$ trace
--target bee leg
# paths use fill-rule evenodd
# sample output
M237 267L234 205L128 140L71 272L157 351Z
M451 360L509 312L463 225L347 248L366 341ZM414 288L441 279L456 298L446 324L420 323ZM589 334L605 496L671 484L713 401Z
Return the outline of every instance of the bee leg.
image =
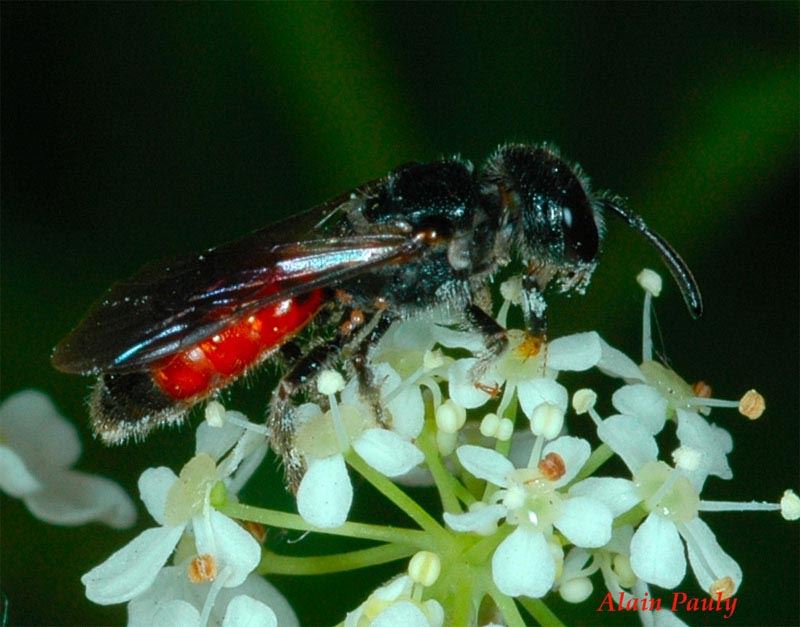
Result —
M367 327L367 331L359 338L353 349L350 362L355 370L359 385L359 395L372 409L379 424L386 426L386 419L382 408L380 394L380 381L376 381L375 375L370 363L370 353L392 324L393 319L384 312L378 312Z
M508 345L507 331L492 317L476 304L471 304L468 308L466 314L466 322L470 329L479 333L483 336L485 344L485 350L478 358L477 362L473 367L471 373L472 378L476 381L484 374L493 361L505 351Z
M291 492L295 493L306 470L305 460L295 445L296 418L295 409L304 402L315 402L325 407L327 401L319 393L316 387L317 378L321 371L332 366L340 356L343 348L353 340L349 330L342 321L339 326L339 330L332 340L315 345L309 351L302 353L294 342L287 343L280 351L292 366L279 382L271 397L268 420L271 448L282 458L287 486ZM354 316L349 309L344 312L342 320L350 321Z

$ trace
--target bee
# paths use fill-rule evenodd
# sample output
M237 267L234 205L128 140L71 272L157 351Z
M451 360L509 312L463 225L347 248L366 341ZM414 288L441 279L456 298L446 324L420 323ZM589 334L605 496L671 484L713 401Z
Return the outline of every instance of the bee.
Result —
M502 353L507 343L505 331L491 316L488 284L499 270L515 261L522 269L524 323L531 333L543 335L546 330L546 289L584 292L597 265L606 215L616 216L645 237L658 251L677 282L692 317L702 314L701 292L687 265L669 244L612 195L592 192L586 177L549 145L507 144L497 149L480 169L458 157L427 163L409 163L311 210L202 253L146 266L130 279L113 285L54 351L51 360L59 371L98 376L89 404L93 430L108 445L144 437L153 427L181 422L189 409L219 392L256 365L278 355L288 365L271 398L268 422L272 447L283 457L290 487L298 485L303 462L291 451L294 431L293 410L301 397L312 395L317 373L344 355L365 397L375 399L369 353L394 320L437 313L438 318L480 333L486 342L485 361ZM323 332L303 332L311 325Z

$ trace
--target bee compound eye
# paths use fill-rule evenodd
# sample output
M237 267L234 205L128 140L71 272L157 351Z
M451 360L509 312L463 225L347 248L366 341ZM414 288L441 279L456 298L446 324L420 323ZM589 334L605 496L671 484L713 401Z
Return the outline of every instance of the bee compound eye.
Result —
M599 245L599 236L598 231L591 208L587 205L582 204L573 207L565 206L562 210L562 218L565 250L565 254L574 261L589 262L593 261L598 253Z

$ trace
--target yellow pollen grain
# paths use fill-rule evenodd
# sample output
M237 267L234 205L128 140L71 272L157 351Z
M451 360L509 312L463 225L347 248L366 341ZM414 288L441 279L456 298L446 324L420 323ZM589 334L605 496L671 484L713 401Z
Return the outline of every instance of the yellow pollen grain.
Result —
M544 458L539 461L538 468L544 477L551 481L555 481L559 479L565 474L566 470L564 461L562 457L556 453L552 452L547 454Z
M704 381L700 380L692 384L692 391L695 396L699 398L711 398L713 393L711 386Z
M242 521L241 525L258 543L262 544L266 541L267 533L266 527L263 524L251 521Z
M187 570L187 574L190 581L194 583L203 583L213 581L217 575L217 568L215 560L213 556L209 554L205 554L196 556L189 564Z
M746 417L752 420L759 419L765 410L765 400L763 396L755 390L751 389L742 396L739 403L739 412Z
M733 580L730 576L725 576L712 583L710 587L709 592L712 598L717 598L718 594L722 594L721 599L726 599L732 597L735 591L735 585Z
M543 342L542 337L526 334L523 340L516 348L516 355L523 360L535 357L540 353Z

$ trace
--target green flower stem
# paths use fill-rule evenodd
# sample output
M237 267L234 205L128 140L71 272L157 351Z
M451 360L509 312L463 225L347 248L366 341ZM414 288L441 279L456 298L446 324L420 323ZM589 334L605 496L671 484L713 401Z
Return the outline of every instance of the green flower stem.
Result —
M246 505L233 502L228 502L216 508L222 513L232 518L257 522L271 527L323 533L334 535L414 546L420 549L434 550L437 545L425 531L362 523L347 522L339 527L331 529L319 529L304 521L299 515Z
M433 420L426 420L424 428L417 440L417 444L424 454L426 462L440 496L444 511L451 513L462 513L454 488L452 476L443 465L436 442L435 433L435 424Z
M479 500L454 476L450 475L449 480L453 491L459 500L467 506L471 505Z
M584 466L576 476L566 488L594 474L595 471L613 456L613 452L608 445L604 443L599 446L594 450Z
M516 422L518 403L517 394L515 389L514 396L506 410L504 415L499 418L507 418L514 423ZM504 441L497 441L494 448L499 453L508 458L512 442L512 439ZM491 498L499 488L490 482L486 482L484 489L482 500L487 503L490 502Z
M418 549L413 546L401 544L386 544L378 546L340 554L308 557L295 557L279 555L265 550L258 568L258 573L264 575L274 574L285 575L318 575L353 570L399 560L414 554Z
M549 609L545 603L538 599L527 597L520 597L519 602L523 607L536 621L541 627L564 627L564 625L558 617Z
M359 456L351 449L345 456L347 463L367 480L381 493L403 511L423 529L426 533L430 534L432 540L439 542L449 542L449 534L431 515L397 486L388 479L373 469Z
M474 602L476 579L464 564L463 564L453 570L449 579L449 593L443 605L449 625L469 625L475 623L474 608Z
M488 589L489 594L499 609L503 616L505 623L508 627L525 627L526 624L516 605L514 599L500 592L492 582Z

